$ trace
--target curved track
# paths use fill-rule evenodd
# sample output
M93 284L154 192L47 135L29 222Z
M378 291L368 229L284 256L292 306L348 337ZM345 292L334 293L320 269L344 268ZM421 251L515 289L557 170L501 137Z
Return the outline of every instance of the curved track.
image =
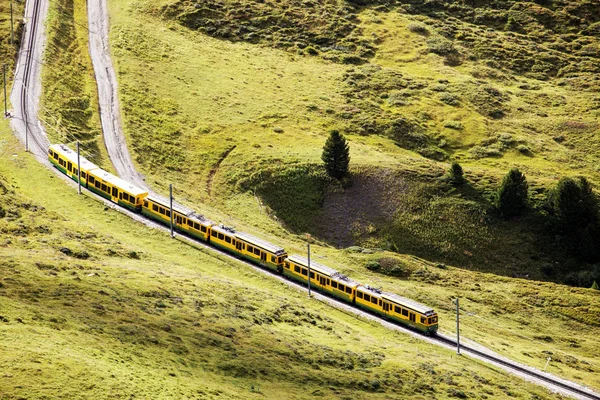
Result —
M11 95L11 102L14 108L11 124L18 137L37 158L44 161L49 142L45 133L37 117L39 100L41 89L41 64L38 60L42 59L44 43L44 25L43 16L47 13L48 5L48 0L31 0L26 3L25 15L26 23L23 35L23 44L19 52L18 60L13 88Z
M43 15L47 14L48 0L29 0L26 7L27 23L23 42L26 46L20 52L11 99L15 109L12 124L16 135L24 142L27 127L27 144L40 161L48 165L46 154L49 142L37 117L37 104L41 92L40 77L40 61L43 48ZM531 368L494 355L490 351L478 350L469 345L461 347L463 353L485 361L502 368L514 374L542 385L558 393L581 399L591 399L600 400L600 396L588 389ZM375 321L388 328L405 332L421 339L453 350L456 344L452 339L441 334L434 337L428 337L404 327L390 322L340 301L314 291L313 297L351 314ZM263 269L210 246L205 243L182 236L177 236L181 241L236 260L264 274L268 275L300 290L306 290L305 286ZM97 34L108 33L105 0L90 0L89 3L100 7L99 12L103 14L100 26L90 27L90 41L92 41L92 29ZM121 208L106 200L88 193L113 208L149 226L167 231L167 228ZM110 99L108 103L113 122L118 119L118 129L112 129L113 132L120 130L120 118L113 113L118 113L118 103L116 103L116 85L107 85ZM142 176L137 173L128 155L122 159L128 166L123 177L138 184L143 182ZM97 79L115 79L111 64L104 78L97 73ZM116 141L121 155L128 150L123 142ZM108 54L108 42L102 41L98 49ZM55 172L72 186L76 186L73 182L57 171ZM111 148L107 145L112 158ZM108 105L101 102L101 107ZM110 61L110 56L104 59Z

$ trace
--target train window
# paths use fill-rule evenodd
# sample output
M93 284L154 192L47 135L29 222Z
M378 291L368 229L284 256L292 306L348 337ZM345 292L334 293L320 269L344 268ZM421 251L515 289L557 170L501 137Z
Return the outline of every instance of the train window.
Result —
M437 323L438 319L436 315L435 317L432 317L432 323Z
M294 267L294 271L298 273L301 273L301 270L299 266L295 265Z
M158 206L156 204L152 204L152 210L154 211L158 211Z
M86 173L85 172L81 172L81 177L84 179L86 179Z
M382 306L382 301L380 298L379 300L378 303L379 301L379 306Z
M378 299L374 297L371 297L371 303L376 304L377 306L378 300Z
M78 170L75 168L73 171L74 175L78 175Z
M404 316L408 316L408 310L404 309L402 309L402 315Z
M338 286L337 282L333 281L332 280L331 285L333 288L337 288Z
M96 188L101 188L101 183L98 181L96 181L94 185Z
M118 195L118 189L114 187L112 189L112 195L113 197L117 197Z
M247 251L251 253L253 253L254 249L252 246L247 246Z
M188 219L187 221L187 225L191 227L195 226L194 225L193 221L192 221Z
M311 271L310 273L310 277L311 279L315 279L315 273Z
M165 212L164 208L160 207L159 209L159 213L164 215L165 213Z
M225 236L225 240L227 243L231 243L231 238L227 236Z
M287 262L285 262L284 266L286 267L284 268L290 269L290 264Z
M217 237L217 232L216 231L212 231L211 234L212 235L210 236Z
M218 239L222 240L224 239L224 235L222 233L218 233Z
M339 290L343 291L345 290L345 286L343 284L339 284Z
M302 275L308 276L307 275L307 269L303 268L302 269Z
M359 291L357 293L357 297L362 299L363 297L363 293Z
M105 192L108 192L108 188L106 184L101 184L101 190Z
M277 259L277 263L281 263L282 261L282 257L278 257Z
M94 184L95 182L95 178L93 176L89 176L89 183Z
M54 153L54 158L58 160L59 158L57 153Z
M276 262L277 258L275 256L271 256L271 262L276 263L277 261Z
M146 200L144 200L144 207L146 207L147 209L148 205L148 201Z
M201 228L201 232L205 233L207 232L207 228L203 226L199 227ZM197 224L195 224L195 226L196 228Z
M235 247L236 245L236 240L234 239L232 239L232 243Z
M426 322L426 318L425 317L421 317L420 319L422 324L425 324Z
M171 213L168 209L167 211L166 209L165 214L167 217L171 217Z
M352 292L352 288L350 287L346 287L346 293L351 294Z
M329 278L327 278L327 285L330 285L331 282Z
M256 255L260 255L261 253L261 252L258 248L254 248L254 254Z
M364 300L368 302L370 301L370 295L366 294L364 294Z
M394 310L397 314L401 314L401 308L397 306L394 306Z

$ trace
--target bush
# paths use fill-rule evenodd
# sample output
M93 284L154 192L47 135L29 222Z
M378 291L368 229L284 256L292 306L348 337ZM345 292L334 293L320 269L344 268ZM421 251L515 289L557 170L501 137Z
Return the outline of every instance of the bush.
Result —
M458 106L459 104L459 100L457 96L453 94L449 93L441 93L439 96L439 100L449 105L454 106Z
M418 22L412 22L407 25L407 29L411 32L425 36L427 36L430 34L429 30L425 24Z
M497 207L503 216L510 217L519 215L527 207L528 201L528 184L525 176L516 168L512 168L504 178L497 194Z
M437 54L441 56L447 56L456 53L456 49L454 47L453 43L449 40L441 36L436 36L427 40L428 51Z
M447 121L444 123L444 127L451 129L457 130L461 130L464 128L461 122L457 121Z

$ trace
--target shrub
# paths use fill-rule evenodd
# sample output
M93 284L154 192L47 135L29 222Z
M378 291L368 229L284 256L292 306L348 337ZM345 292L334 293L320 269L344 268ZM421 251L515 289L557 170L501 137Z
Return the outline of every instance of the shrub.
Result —
M444 93L446 92L439 94L439 100L440 100L445 103L452 106L458 106L459 104L458 98L456 95L449 93Z
M595 280L594 279L593 285L592 283L591 289L598 290L600 290L600 288Z
M457 121L447 121L444 123L444 127L456 130L461 130L464 128L461 122Z
M566 233L573 232L583 228L590 224L598 224L598 204L594 194L589 183L585 178L581 178L578 184L573 178L562 178L559 182L552 196L551 205L559 223L561 229Z
M504 178L497 194L497 207L504 217L508 217L520 215L520 214L527 206L528 202L527 198L528 188L528 184L525 176L516 168L512 168Z
M426 25L420 22L412 22L407 25L407 29L411 32L425 36L427 36L430 34L429 30Z
M437 54L441 56L445 56L450 55L456 53L456 49L454 47L453 43L449 40L441 36L436 36L427 40L428 51Z

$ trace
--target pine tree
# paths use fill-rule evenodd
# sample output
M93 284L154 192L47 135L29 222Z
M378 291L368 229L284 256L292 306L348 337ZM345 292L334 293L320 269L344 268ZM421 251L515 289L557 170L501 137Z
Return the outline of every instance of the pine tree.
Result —
M451 163L451 166L449 172L448 171L450 182L457 185L462 183L465 181L464 176L463 170L459 163L455 161Z
M528 206L528 184L525 176L516 168L512 168L504 178L497 194L497 206L503 216L508 217L520 215L520 213Z
M600 288L596 281L594 281L591 287L591 289L600 290Z
M332 130L323 148L322 159L325 165L325 169L330 177L340 180L345 177L348 173L350 158L349 151L349 147L344 136L340 134L338 130Z

